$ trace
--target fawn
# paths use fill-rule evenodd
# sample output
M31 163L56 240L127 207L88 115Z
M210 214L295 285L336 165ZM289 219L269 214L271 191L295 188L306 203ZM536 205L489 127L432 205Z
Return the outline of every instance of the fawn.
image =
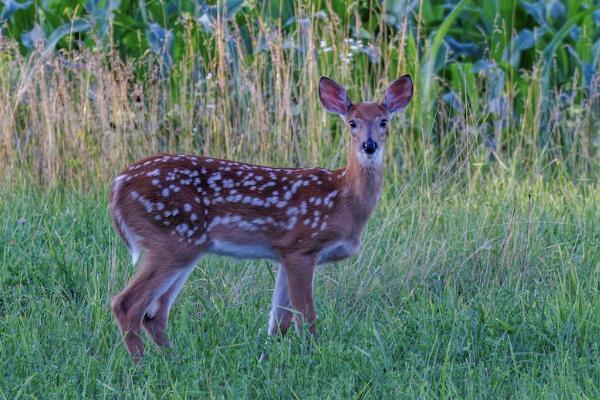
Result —
M366 223L379 199L382 185L382 158L389 117L409 105L414 91L410 75L404 75L389 85L382 103L352 103L343 87L330 78L322 77L319 83L319 99L327 111L340 115L348 126L352 135L347 167L335 170L316 168L275 168L198 156L158 154L135 163L114 179L109 200L109 209L116 229L129 249L135 264L142 250L143 254L139 271L123 291L113 298L112 309L128 351L135 361L140 361L144 351L141 328L160 346L169 347L169 341L165 334L171 306L203 253L212 253L240 258L265 258L280 262L271 307L268 330L269 335L285 334L294 319L297 329L306 321L312 333L316 333L316 317L313 299L313 278L317 265L346 258L358 252Z

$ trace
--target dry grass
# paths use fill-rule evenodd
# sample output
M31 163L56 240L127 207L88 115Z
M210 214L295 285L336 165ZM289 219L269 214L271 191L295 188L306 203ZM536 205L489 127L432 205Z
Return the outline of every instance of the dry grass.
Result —
M538 68L528 75L527 93L519 92L516 84L509 80L505 85L509 108L501 123L490 113L481 93L466 89L460 94L465 108L458 112L435 100L446 90L447 82L440 76L423 76L418 48L431 46L426 38L406 36L406 32L388 36L386 29L376 40L357 42L350 38L348 22L322 18L305 10L306 19L291 36L260 22L251 34L253 47L263 49L250 55L230 24L217 21L214 35L207 42L204 57L190 45L182 62L174 66L169 78L163 79L161 65L151 54L142 60L122 62L116 54L87 50L52 54L37 52L24 59L10 40L0 40L0 156L3 166L3 183L34 182L48 187L65 184L86 189L102 185L127 163L156 152L190 152L268 164L338 166L345 162L345 132L338 121L324 112L318 103L316 89L320 74L329 75L346 84L353 99L376 100L392 79L407 71L414 76L418 92L408 112L393 124L387 160L393 173L406 169L424 168L430 175L444 174L456 167L470 175L480 166L494 160L500 169L525 166L538 173L564 169L584 179L597 169L600 91L597 83L587 95L578 87L569 88L576 94L567 101L554 101L547 124L540 126L544 117L543 100L560 98L560 92L543 93ZM460 68L465 88L484 82L469 70ZM371 63L365 49L380 52L385 62ZM510 112L517 102L524 102L523 115L516 119ZM431 95L421 92L419 84L433 82ZM487 143L493 137L498 145L491 147Z

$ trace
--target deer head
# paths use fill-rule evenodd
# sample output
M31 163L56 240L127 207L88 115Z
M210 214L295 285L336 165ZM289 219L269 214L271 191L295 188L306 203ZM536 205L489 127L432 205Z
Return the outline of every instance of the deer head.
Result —
M328 77L321 77L319 84L319 97L325 109L330 112L341 116L347 125L352 136L351 143L351 154L354 153L362 167L381 167L382 157L386 137L389 118L395 113L404 109L410 103L413 93L413 85L410 75L404 75L393 82L388 88L382 103L372 103L366 102L355 104L350 100L343 86Z

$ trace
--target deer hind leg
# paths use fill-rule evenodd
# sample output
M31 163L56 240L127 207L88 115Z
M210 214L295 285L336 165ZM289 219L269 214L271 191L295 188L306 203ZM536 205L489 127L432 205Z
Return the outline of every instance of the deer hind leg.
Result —
M161 296L152 302L146 311L142 323L143 328L156 344L162 347L170 347L170 342L165 332L166 332L171 307L195 267L196 261L179 272L175 280L168 290Z
M156 253L148 252L144 257L139 271L123 291L112 299L112 310L125 342L128 352L136 362L141 360L144 350L144 346L141 334L142 321L147 310L150 305L168 291L181 273L181 264L172 261L168 263Z
M272 301L272 308L270 312L268 334L272 336L279 334L285 335L291 323L293 315L290 309L291 306L288 289L287 275L284 265L279 265Z
M312 334L316 334L316 315L313 298L313 278L316 264L314 258L306 256L288 256L283 259L283 263L286 270L289 295L292 307L297 312L294 319L298 333L305 322L309 324L309 329Z

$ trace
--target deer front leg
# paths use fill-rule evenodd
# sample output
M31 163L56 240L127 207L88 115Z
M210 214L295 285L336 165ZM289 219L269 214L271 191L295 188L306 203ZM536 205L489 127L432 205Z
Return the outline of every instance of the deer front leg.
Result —
M283 264L287 276L288 292L292 307L298 313L294 318L298 332L300 332L301 328L305 322L309 322L309 329L312 334L316 334L316 316L313 299L313 279L316 263L314 257L304 256L288 256L283 259Z
M285 335L291 324L293 315L290 310L291 306L288 289L287 275L284 265L279 265L274 291L272 299L272 308L270 314L268 331L269 335L274 336L278 334Z

